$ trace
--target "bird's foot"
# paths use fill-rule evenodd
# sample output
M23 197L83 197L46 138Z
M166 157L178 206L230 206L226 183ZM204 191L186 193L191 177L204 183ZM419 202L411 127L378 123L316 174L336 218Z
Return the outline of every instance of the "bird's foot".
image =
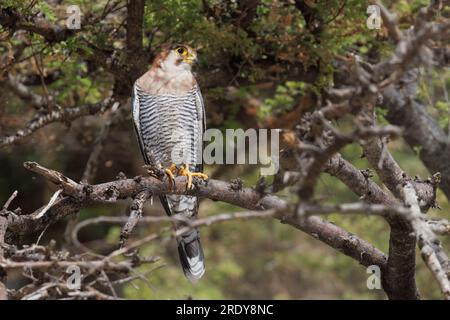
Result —
M169 179L169 187L170 189L174 188L175 184L175 178L174 174L177 170L177 168L175 164L172 164L170 167L164 170L165 172L165 173Z
M164 171L163 171L161 166L157 167L152 165L145 165L144 167L146 170L148 175L155 178L160 180L164 175Z
M193 177L197 177L201 179L206 180L208 179L208 176L206 174L199 172L191 172L188 165L182 165L178 172L180 176L186 176L187 178L187 188L188 190L192 189L192 183Z

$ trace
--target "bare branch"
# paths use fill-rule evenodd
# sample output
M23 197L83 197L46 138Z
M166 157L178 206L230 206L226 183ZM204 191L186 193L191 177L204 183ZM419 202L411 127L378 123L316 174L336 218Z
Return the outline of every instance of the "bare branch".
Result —
M120 239L119 244L121 248L124 245L129 236L142 216L142 212L145 201L152 195L147 191L149 190L145 190L140 192L134 197L129 218L127 222L123 227L120 235Z
M415 282L415 242L410 230L407 222L402 222L402 217L387 215L386 217L392 228L390 236L389 258L386 270L382 274L382 280L384 289L391 299L416 299L419 297ZM377 185L364 173L345 160L340 155L336 155L331 159L325 171L338 178L363 199L368 202L388 205L390 207L400 207L400 201L388 194Z
M421 212L416 192L411 183L407 183L403 188L404 194L405 204L411 206L412 214L412 224L416 234L422 258L434 275L437 280L446 299L450 300L450 282L448 274L449 261L446 255L443 251L439 241L428 227L428 226L421 218Z
M12 194L5 203L3 207L3 210L7 210L9 207L12 201L17 197L18 193L18 191L17 190L12 193Z
M92 105L88 105L72 108L67 108L57 111L52 111L45 114L37 115L33 120L28 123L24 129L19 130L13 135L2 137L0 137L0 148L17 142L30 135L39 129L47 125L55 122L68 121L76 119L84 116L93 115L100 112L104 112L112 103L111 99L106 99L105 101Z
M9 73L6 83L9 88L20 98L24 101L30 103L34 108L39 110L45 106L45 99L41 96L33 92L26 86L20 82L17 78L10 74Z
M58 198L62 191L62 189L58 189L53 195L47 205L34 216L34 219L38 219L42 218L45 214L54 204Z
M212 179L205 184L197 182L194 190L186 190L186 181L184 177L176 177L173 189L167 181L161 181L151 177L119 180L101 184L88 186L89 192L81 185L77 184L55 171L44 168L38 164L28 165L35 172L41 174L60 186L69 197L61 199L46 215L47 222L72 214L82 207L95 202L104 202L109 203L135 195L141 191L145 190L156 196L164 194L186 194L223 201L244 208L252 210L264 210L273 209L284 213L276 215L276 218L305 232L334 248L341 251L367 266L373 264L384 266L386 259L383 253L369 244L335 225L317 217L300 217L296 215L290 215L285 201L273 195L262 195L258 192L249 188L244 188L240 190L233 190L232 184ZM39 220L31 219L26 215L22 215L12 221L8 228L20 233L30 229L36 232L43 223Z

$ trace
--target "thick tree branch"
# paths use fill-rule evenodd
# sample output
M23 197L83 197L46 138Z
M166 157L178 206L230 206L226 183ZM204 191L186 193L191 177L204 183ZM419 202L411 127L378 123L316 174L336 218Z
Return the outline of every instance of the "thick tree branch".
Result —
M422 213L419 204L418 197L412 183L406 183L403 188L404 194L405 204L411 206L412 212L411 218L413 227L417 238L419 247L421 251L421 255L424 261L432 272L437 280L445 298L450 301L450 263L448 257L443 251L439 241L435 236L426 223L421 218Z
M9 230L17 234L36 232L41 227L76 212L81 208L93 203L111 203L121 199L129 198L145 190L155 196L163 194L187 194L226 202L250 210L266 210L273 209L277 211L276 218L305 232L334 248L355 259L365 266L375 264L384 269L386 261L384 254L365 241L331 223L314 216L310 217L298 216L291 213L288 205L285 201L274 195L263 195L251 188L234 189L231 183L215 180L209 180L205 183L197 182L194 190L186 190L186 181L184 177L175 178L175 187L171 189L168 181L161 181L152 177L137 177L133 179L124 179L96 185L86 185L78 184L58 172L47 169L35 163L26 163L25 166L30 170L44 176L64 190L65 197L55 204L42 219L33 219L28 215L22 215L10 220Z
M23 30L31 32L40 35L45 38L45 40L51 43L54 42L58 42L66 40L70 36L74 34L78 30L73 30L50 23L49 21L42 17L37 15L32 16L30 21L30 17L26 17L14 10L9 8L0 8L0 25L6 28L13 30Z
M129 71L130 82L131 86L134 82L142 73L143 68L146 64L145 58L146 56L143 52L143 20L145 9L145 0L128 0L127 9L127 22L126 26L127 34L126 40L127 50L127 59L128 63L131 67Z
M389 283L396 283L397 287L405 288L404 293L409 288L415 287L415 276L416 256L415 251L416 239L413 235L413 227L407 217L397 216L393 217L387 216L386 219L391 227L389 247L388 272L387 276ZM400 167L387 149L387 139L377 137L368 139L362 143L365 157L376 171L381 180L388 188L399 200L404 201L403 196L402 187L406 182L417 185L417 193L422 195L422 200L423 206L426 210L435 204L435 192L436 186L430 183L414 182L407 175ZM373 126L375 122L374 115L370 115L362 116L364 124L368 126ZM412 299L418 297L418 293L408 297ZM404 299L404 296L398 296L395 298Z
M401 85L391 86L383 91L383 104L388 110L387 118L391 123L401 126L405 128L403 135L407 143L414 149L418 148L420 158L428 169L432 172L441 172L441 178L440 188L450 200L450 143L447 136L437 123L426 111L424 106L417 101L412 99L415 95L416 91L415 86L417 79L417 75L411 75Z
M388 264L382 274L382 279L383 287L390 299L418 299L418 291L415 282L415 245L414 236L411 235L411 230L407 222L403 222L398 217L386 216L387 220L391 227ZM331 159L325 171L338 178L354 192L367 202L384 204L393 207L400 205L400 201L396 199L384 191L369 178L366 173L356 169L353 165L345 160L340 155L336 155Z
M148 190L144 190L135 195L133 200L129 217L127 223L123 227L121 231L119 244L122 248L126 241L135 227L142 215L143 208L146 200L152 195Z

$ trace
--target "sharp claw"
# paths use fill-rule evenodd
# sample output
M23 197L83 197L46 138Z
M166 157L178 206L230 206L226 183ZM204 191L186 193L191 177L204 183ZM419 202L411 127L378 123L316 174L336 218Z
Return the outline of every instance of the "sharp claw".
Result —
M187 178L188 179L187 184L187 189L190 190L192 189L192 173L191 175L189 171Z
M165 172L169 179L169 188L172 189L175 185L175 178L171 169L169 168L170 169L165 169Z
M184 165L180 168L179 173L179 175L188 177L187 178L187 189L189 190L193 188L192 182L194 176L207 181L208 177L206 174L199 172L191 172L189 169L188 165Z

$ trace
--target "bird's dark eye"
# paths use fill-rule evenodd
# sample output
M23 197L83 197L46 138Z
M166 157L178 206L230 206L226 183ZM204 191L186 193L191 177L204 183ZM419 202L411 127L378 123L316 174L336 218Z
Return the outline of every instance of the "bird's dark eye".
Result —
M186 55L187 51L184 47L180 47L176 49L177 52L182 55Z

